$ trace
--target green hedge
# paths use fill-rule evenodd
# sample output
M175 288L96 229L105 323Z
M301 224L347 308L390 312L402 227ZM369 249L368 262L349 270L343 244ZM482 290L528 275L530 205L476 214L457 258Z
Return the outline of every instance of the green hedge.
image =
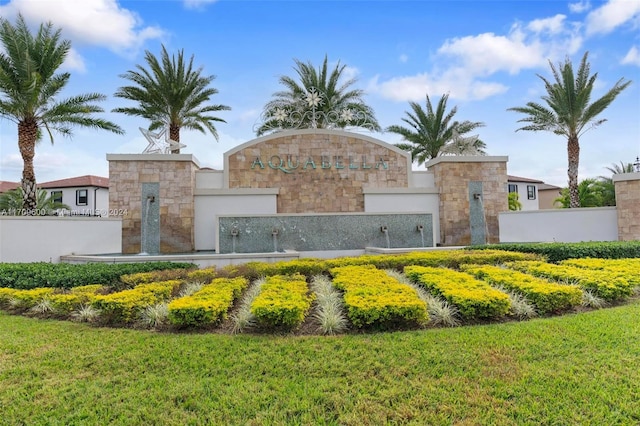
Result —
M59 288L70 288L92 284L99 284L121 288L128 287L119 280L122 275L168 269L196 268L196 265L189 263L163 262L118 263L114 264L102 263L75 264L59 263L41 263L0 263L0 287L4 287L20 289L26 289L50 287Z
M536 254L544 256L548 261L556 263L566 259L577 258L595 258L610 259L633 258L640 258L640 241L631 241L619 242L592 242L570 243L521 243L478 246L470 247L470 249L481 250L489 249L494 250L502 250Z

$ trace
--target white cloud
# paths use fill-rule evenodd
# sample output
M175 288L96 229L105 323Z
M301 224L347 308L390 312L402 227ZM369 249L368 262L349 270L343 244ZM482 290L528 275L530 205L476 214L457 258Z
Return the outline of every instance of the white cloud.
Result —
M184 4L187 9L203 9L205 5L210 4L211 4L217 1L218 0L184 0Z
M426 95L434 96L449 93L451 99L483 99L507 91L508 87L499 83L480 81L476 80L462 68L453 68L440 75L432 75L425 73L412 76L397 77L378 84L378 77L371 80L369 84L369 91L380 93L384 97L396 101L412 101L416 102L424 100Z
M38 1L24 0L13 0L0 8L0 15L14 17L20 12L29 24L37 25L42 22L52 22L55 27L61 27L65 37L69 38L75 43L83 43L104 46L116 52L136 51L148 39L160 38L164 33L161 28L149 26L143 27L143 23L140 17L135 13L119 6L116 0L87 0L79 1L57 0Z
M402 63L406 63L408 60L408 55L405 54L401 54L399 57L399 61Z
M65 71L68 70L78 71L83 73L87 70L83 59L81 55L73 48L71 48L64 62L61 67L61 70Z
M586 34L588 35L609 33L618 27L630 22L634 27L638 26L640 19L640 2L636 0L610 0L608 3L590 12L586 19Z
M558 14L553 17L542 19L537 19L530 22L527 26L528 29L536 33L540 33L547 32L553 34L557 34L561 32L564 28L564 24L566 16L562 14Z
M590 9L591 5L589 1L587 0L585 1L581 1L574 3L570 3L569 6L569 10L573 13L581 13L586 11Z
M579 24L567 23L565 15L559 14L552 17L534 20L525 25L518 23L514 24L508 33L504 35L489 33L453 38L445 41L437 51L432 69L412 76L395 77L380 83L377 78L370 82L369 87L371 91L380 93L383 97L398 101L410 100L415 101L423 98L425 93L434 94L450 93L451 99L465 99L479 100L508 91L508 87L501 83L487 80L494 74L504 72L514 75L526 69L547 67L548 60L554 61L577 52L583 44Z
M640 67L640 50L636 47L634 46L630 48L625 57L622 59L621 64L626 64L635 65Z

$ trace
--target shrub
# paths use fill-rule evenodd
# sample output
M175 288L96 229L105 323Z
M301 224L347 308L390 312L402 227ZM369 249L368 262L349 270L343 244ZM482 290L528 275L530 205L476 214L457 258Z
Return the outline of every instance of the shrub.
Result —
M251 312L255 317L258 325L269 328L283 328L290 329L299 326L303 321L311 306L314 297L309 293L305 277L299 274L289 276L285 275L276 275L268 277L263 285L260 294L256 297L251 305Z
M141 272L130 274L125 274L120 277L121 282L131 287L141 284L164 281L175 280L182 280L192 273L189 269L184 268L180 269L174 269L156 270L148 272Z
M236 312L232 317L233 327L233 333L236 334L256 325L256 319L251 310L251 305L257 296L260 294L262 285L267 280L263 277L253 281L252 285L248 289L245 293Z
M571 259L560 262L561 265L573 266L576 267L604 271L615 276L625 277L633 286L640 286L640 258L622 259L602 259L586 258L584 259Z
M91 303L94 308L101 311L101 315L107 322L124 323L128 323L137 318L145 307L167 301L171 298L171 295L180 287L180 281L174 280L144 284L139 285L132 289L122 291L106 295L97 295Z
M507 263L507 267L540 277L562 282L565 282L577 285L584 290L589 290L595 295L609 301L627 298L633 293L634 284L626 278L622 276L616 276L604 271L592 270L566 265L549 264L549 263L534 261L520 261L520 262Z
M14 291L9 300L12 307L18 309L30 309L44 299L48 299L54 292L54 289L50 288L33 288L35 289L19 290Z
M311 289L315 293L316 301L316 310L314 317L319 324L319 331L325 334L334 334L342 332L348 328L348 321L344 312L344 305L341 294L332 284L329 278L323 275L317 275L312 278Z
M345 266L332 269L333 283L336 288L344 291L344 300L347 311L347 315L354 326L359 327L373 326L379 328L391 328L404 325L422 325L428 321L427 304L419 298L416 290L379 270L372 265L363 265L361 266Z
M576 286L553 283L521 272L494 266L486 266L464 265L461 270L466 272L495 286L500 286L508 290L517 292L524 296L536 306L537 310L541 313L548 313L566 309L580 305L582 297L582 291Z
M556 263L566 259L577 258L600 258L607 259L640 258L640 241L626 241L624 242L591 242L569 243L538 243L508 244L477 246L472 249L477 250L495 249L528 253L532 253L544 256L548 261Z
M404 273L412 280L422 285L429 291L443 298L457 307L462 317L466 319L498 318L507 314L510 308L509 297L504 293L490 287L487 283L475 279L467 274L444 268L438 268L418 266L407 266Z
M182 327L204 326L217 323L226 318L227 313L233 303L247 286L248 282L245 278L238 277L236 278L219 278L215 279L209 284L204 286L198 291L189 296L174 299L168 306L168 317L170 322L175 325Z
M59 263L55 264L42 262L38 263L0 263L0 287L6 287L20 289L27 289L48 287L53 288L70 288L97 283L108 286L113 286L119 289L127 286L120 281L120 276L140 272L147 272L155 270L185 268L194 268L195 264L185 263L161 262L120 263L112 264L103 263L73 264Z

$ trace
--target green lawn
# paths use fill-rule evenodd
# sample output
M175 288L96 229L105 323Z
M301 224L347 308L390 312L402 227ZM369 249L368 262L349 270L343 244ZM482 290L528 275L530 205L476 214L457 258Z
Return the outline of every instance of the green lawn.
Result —
M165 334L135 330L100 328L68 322L27 318L0 313L0 425L66 425L303 424L377 425L381 424L548 425L640 425L640 301L636 299L625 306L524 322L406 332L333 336L264 336L209 334Z

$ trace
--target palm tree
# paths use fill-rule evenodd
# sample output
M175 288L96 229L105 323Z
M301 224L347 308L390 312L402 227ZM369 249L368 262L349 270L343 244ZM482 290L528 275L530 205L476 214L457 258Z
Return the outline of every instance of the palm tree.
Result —
M98 93L83 94L60 100L56 99L70 78L70 73L55 73L68 55L71 45L68 40L61 40L61 29L54 30L52 23L41 24L36 35L32 35L20 14L14 27L7 19L0 18L0 39L4 51L0 53L0 116L16 123L18 127L18 145L23 161L23 170L21 184L23 192L23 210L35 212L37 203L36 196L36 181L33 163L36 144L40 141L43 131L47 132L53 144L53 130L65 136L72 136L71 125L107 130L120 134L124 133L120 127L109 121L93 117L94 113L104 112L94 102L106 100L105 96Z
M149 51L145 51L145 59L148 69L136 64L136 70L130 70L119 76L130 81L135 85L120 87L114 96L137 102L138 107L128 107L116 108L112 111L140 117L150 120L149 131L168 128L170 139L179 145L171 153L179 153L180 133L182 128L199 131L206 134L207 129L218 141L218 133L213 123L226 121L211 114L218 111L231 110L229 106L208 103L213 95L219 91L209 85L215 79L214 75L202 76L202 68L194 69L192 56L186 64L183 50L178 51L177 59L173 54L171 58L163 44L160 61Z
M2 214L23 216L23 213L27 213L23 207L23 191L21 187L13 190L0 194L0 211ZM48 191L44 189L37 189L36 206L35 210L37 215L51 215L58 210L64 209L71 210L69 206L60 202L55 201L54 198L48 195Z
M305 63L295 58L295 69L300 82L289 76L281 76L278 81L287 89L273 94L273 99L266 104L262 113L263 123L256 132L258 136L268 132L294 128L344 128L349 126L366 128L375 131L379 131L380 127L375 117L374 110L363 102L364 90L349 88L358 81L355 77L346 81L342 79L346 66L338 63L329 74L327 55L323 63L317 70L311 62Z
M602 187L597 179L593 178L589 178L581 181L578 185L578 197L579 203L577 207L599 207L603 206L603 198ZM559 204L564 208L574 208L571 204L570 191L568 187L561 189L561 195L554 202L555 204Z
M603 203L604 206L616 206L615 193L615 185L612 177L603 176L599 176L599 184L601 188ZM621 160L619 165L614 163L609 167L605 168L613 174L631 173L635 172L633 163L625 163Z
M564 64L559 64L557 68L549 62L555 82L550 81L541 75L537 75L544 83L547 94L541 98L545 101L546 106L533 102L527 103L525 107L516 107L507 109L527 115L517 122L530 123L516 130L539 131L549 131L567 138L569 191L570 199L570 207L580 207L578 188L578 173L580 149L579 138L583 133L604 123L607 119L596 119L631 82L622 78L608 91L601 97L590 104L591 94L598 74L590 75L590 66L587 60L588 52L586 52L581 61L577 74L575 76L571 61L566 57Z
M388 126L387 131L401 135L406 143L395 144L399 148L410 152L413 160L420 164L438 156L447 154L460 155L484 155L485 143L479 140L477 136L464 137L464 135L484 125L484 123L467 121L460 122L452 120L457 111L456 105L447 113L447 103L449 95L445 94L440 99L435 110L428 95L426 97L426 111L416 102L409 102L413 112L405 112L407 117L401 119L412 127L405 127L397 125Z

